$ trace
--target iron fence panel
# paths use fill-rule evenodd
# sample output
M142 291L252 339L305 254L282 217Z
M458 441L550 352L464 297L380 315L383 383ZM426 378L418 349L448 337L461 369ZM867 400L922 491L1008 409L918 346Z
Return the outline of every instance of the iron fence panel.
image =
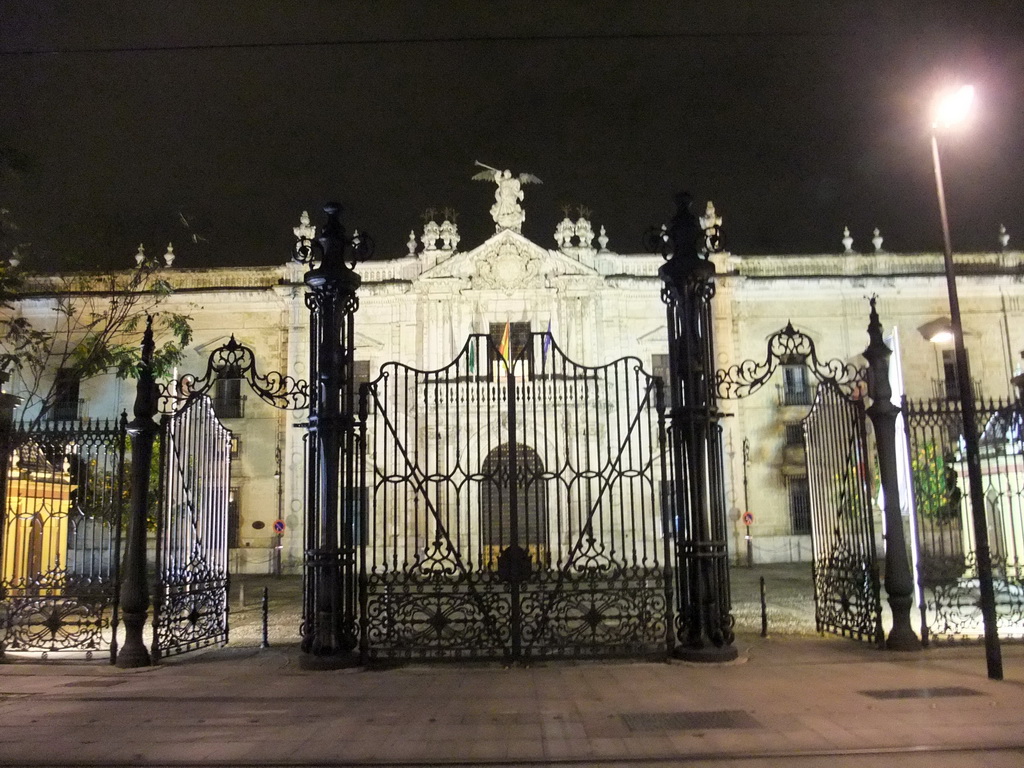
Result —
M983 640L984 630L981 611L971 504L962 442L963 424L959 400L905 401L904 408L912 482L911 489L918 601L923 642L971 642ZM1005 639L1024 639L1024 429L1024 408L1019 400L976 402L979 441L999 635Z
M116 652L121 534L125 507L125 418L118 420L66 422L16 425L11 432L11 444L2 448L10 455L0 552L0 649L68 655L83 654L90 658L96 653L109 651L112 662Z

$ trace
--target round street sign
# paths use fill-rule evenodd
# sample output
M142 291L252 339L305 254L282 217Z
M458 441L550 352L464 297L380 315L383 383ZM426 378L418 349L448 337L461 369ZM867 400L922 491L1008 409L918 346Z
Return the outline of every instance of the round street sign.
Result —
M742 520L745 525L750 526L753 522L753 514L749 511L743 513Z
M281 519L277 519L273 525L273 529L276 533L281 534L285 531L285 522Z

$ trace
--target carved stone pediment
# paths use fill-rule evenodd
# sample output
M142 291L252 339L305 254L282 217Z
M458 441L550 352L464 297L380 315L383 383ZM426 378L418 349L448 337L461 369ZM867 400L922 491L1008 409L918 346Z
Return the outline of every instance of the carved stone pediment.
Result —
M483 289L508 290L526 288L542 288L549 285L549 278L557 276L595 277L599 274L593 269L564 254L546 249L511 230L502 230L473 250L455 255L446 261L424 272L419 279L425 281L456 278L471 280L474 286Z

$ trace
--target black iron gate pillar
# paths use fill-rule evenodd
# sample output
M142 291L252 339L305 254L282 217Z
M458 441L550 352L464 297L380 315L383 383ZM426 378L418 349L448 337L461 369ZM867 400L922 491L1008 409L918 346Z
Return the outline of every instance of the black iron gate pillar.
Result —
M910 615L913 604L914 583L905 538L901 511L897 463L896 422L901 409L892 402L892 391L889 376L889 363L891 351L883 339L882 328L876 308L876 297L870 298L869 345L863 354L868 362L868 394L873 403L865 410L875 431L875 444L884 499L885 543L885 575L884 584L892 615L893 625L886 639L886 647L891 650L904 651L922 650L921 642L912 627Z
M667 307L670 377L669 384L671 425L669 431L674 515L673 535L676 552L676 656L689 661L724 662L736 658L730 603L725 500L720 418L714 382L715 375L712 324L715 266L708 258L718 245L717 229L704 231L690 208L691 197L685 192L677 196L677 210L670 227L661 233L662 254L668 259L658 272L665 285L661 295Z
M320 263L306 272L306 304L310 311L310 374L316 388L311 398L308 425L308 478L302 646L304 667L329 668L356 663L359 637L358 612L358 563L355 533L359 506L355 488L356 456L356 426L353 391L354 315L358 307L357 289L362 279L344 262L345 251L349 243L340 220L341 205L329 202L324 208L328 219L317 240Z
M129 507L120 593L120 609L125 629L124 644L116 651L116 666L123 668L150 666L151 658L143 640L143 631L150 602L147 576L146 547L147 505L153 449L158 426L153 417L158 411L158 395L153 370L154 342L151 317L149 316L143 338L133 419L126 428L131 438L131 479Z
M14 412L15 407L21 403L21 399L14 395L3 391L3 386L9 379L9 375L5 370L0 370L0 558L4 552L4 536L7 525L7 495L9 464L13 448ZM0 632L0 660L4 659L4 637ZM0 585L0 593L2 593L2 585Z

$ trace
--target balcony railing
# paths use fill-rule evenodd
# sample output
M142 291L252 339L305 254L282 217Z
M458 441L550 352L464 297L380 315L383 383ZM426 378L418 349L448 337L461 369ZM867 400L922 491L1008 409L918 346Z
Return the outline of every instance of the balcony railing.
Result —
M943 401L945 400L956 401L960 399L958 383L955 379L932 379L932 400ZM975 401L983 399L983 393L981 381L972 377L973 393Z
M815 395L816 385L809 384L799 387L795 387L783 384L777 385L779 406L809 406L813 404Z

